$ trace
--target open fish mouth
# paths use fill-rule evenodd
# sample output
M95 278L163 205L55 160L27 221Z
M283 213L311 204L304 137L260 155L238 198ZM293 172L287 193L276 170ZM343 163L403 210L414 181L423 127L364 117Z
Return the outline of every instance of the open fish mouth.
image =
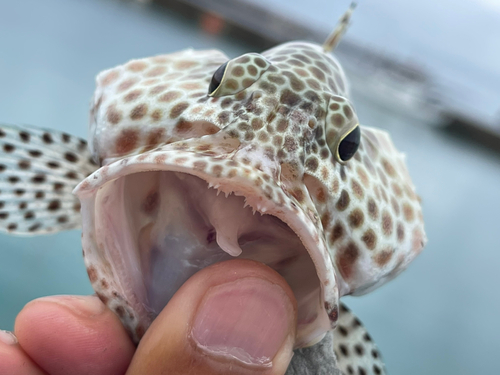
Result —
M98 295L116 312L136 342L183 283L196 272L212 264L237 257L261 262L276 270L290 284L298 303L297 347L306 346L318 341L336 322L338 293L332 265L312 215L303 212L269 175L232 159L200 154L191 150L179 150L172 144L161 149L118 161L102 168L82 182L75 190L82 203L83 235L84 255L91 282Z

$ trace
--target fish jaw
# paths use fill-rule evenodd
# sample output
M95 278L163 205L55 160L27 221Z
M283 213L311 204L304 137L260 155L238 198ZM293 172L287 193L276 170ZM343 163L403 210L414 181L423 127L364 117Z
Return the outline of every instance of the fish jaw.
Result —
M136 343L176 290L196 271L218 261L222 261L236 257L257 260L270 266L282 275L294 290L299 306L296 347L311 346L337 325L339 293L334 268L321 230L321 224L312 204L298 204L279 179L278 163L269 162L258 169L241 161L236 148L232 152L226 143L226 154L196 151L200 148L200 139L165 146L153 151L116 161L101 168L82 182L74 191L82 203L83 250L86 266L93 287L98 295L120 318ZM168 268L169 263L176 271L185 268L177 274ZM253 150L253 157L258 159L259 151ZM213 139L206 139L211 145L216 144Z

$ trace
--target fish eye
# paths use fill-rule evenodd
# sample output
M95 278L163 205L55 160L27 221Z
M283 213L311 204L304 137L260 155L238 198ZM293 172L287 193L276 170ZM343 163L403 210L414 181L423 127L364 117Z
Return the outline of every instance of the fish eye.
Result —
M208 96L213 97L218 97L234 95L246 89L255 83L269 67L270 63L261 55L254 53L248 53L226 62L217 69L213 75L209 85Z
M355 154L358 149L360 142L360 138L361 134L359 125L356 125L340 142L338 148L338 153L337 153L339 161L345 162L352 158Z
M215 92L214 91L218 89L223 79L224 73L225 73L228 62L222 64L215 72L212 77L209 87L208 94L211 95Z

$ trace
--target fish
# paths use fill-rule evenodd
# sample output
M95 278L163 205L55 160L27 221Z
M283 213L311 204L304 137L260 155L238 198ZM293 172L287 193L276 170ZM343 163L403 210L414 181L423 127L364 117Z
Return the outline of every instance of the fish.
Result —
M63 132L22 125L0 125L0 230L14 235L40 235L81 228L83 255L90 281L98 297L115 312L136 344L176 291L194 273L212 264L237 257L262 262L277 271L290 284L299 305L295 349L312 347L333 331L332 357L336 352L338 368L344 373L385 374L385 368L375 344L356 316L338 300L345 295L364 295L396 277L415 259L427 242L420 199L411 180L403 154L397 150L388 132L361 124L350 98L350 91L344 70L332 52L349 24L352 6L323 45L302 41L286 42L261 53L248 53L232 58L217 50L187 50L140 59L136 59L98 74L90 111L89 142Z

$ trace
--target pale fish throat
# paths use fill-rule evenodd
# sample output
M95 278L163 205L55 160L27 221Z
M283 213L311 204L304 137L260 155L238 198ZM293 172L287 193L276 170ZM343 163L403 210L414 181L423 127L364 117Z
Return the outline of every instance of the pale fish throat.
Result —
M121 296L131 304L133 309L144 313L140 319L148 325L158 315L182 284L198 271L212 264L234 258L254 260L266 264L283 276L292 289L298 303L298 342L302 343L319 340L329 325L322 301L320 283L315 266L308 252L297 235L283 221L272 215L259 213L247 203L245 197L222 193L200 178L189 174L171 171L147 171L129 174L108 182L98 189L93 206L95 210L94 218L95 242L99 244L100 255L113 274L114 283L119 286Z

